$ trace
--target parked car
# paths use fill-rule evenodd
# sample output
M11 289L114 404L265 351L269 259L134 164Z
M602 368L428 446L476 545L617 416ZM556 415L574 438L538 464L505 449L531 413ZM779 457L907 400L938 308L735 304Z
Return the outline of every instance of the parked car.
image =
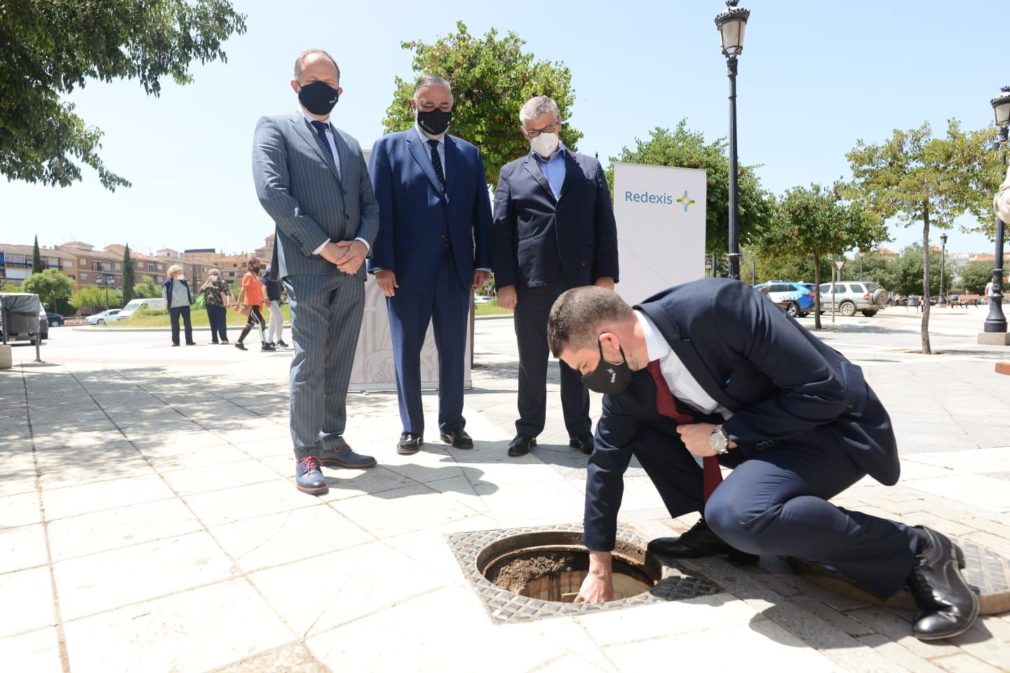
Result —
M46 312L37 294L27 293L0 293L4 298L3 307L0 311L0 321L5 310L18 310L19 306L34 313L35 309L31 304L37 304L38 310L38 328L34 329L34 320L29 325L25 325L23 319L17 319L17 313L11 320L11 325L6 326L6 330L1 323L0 328L4 330L7 341L26 340L35 342L36 334L40 341L48 338L49 324Z
M803 317L813 310L815 302L812 285L798 282L780 281L769 281L754 286L755 290L767 294L772 301L783 308L790 316Z
M821 307L828 311L832 310L832 295L837 305L837 311L845 316L853 316L857 311L861 312L864 316L871 317L887 306L887 291L877 282L859 282L847 281L834 283L834 296L832 292L832 283L824 283L820 285Z
M488 303L492 300L489 296L474 294L474 304L483 304Z
M60 314L53 312L47 312L47 322L50 327L61 326L65 324L65 318Z
M167 310L167 301L162 298L138 298L132 300L125 305L118 315L117 320L127 319L133 316L135 312L141 310L154 311Z
M121 309L109 309L100 313L90 316L85 319L85 323L92 325L102 325L119 320L119 314L121 313Z

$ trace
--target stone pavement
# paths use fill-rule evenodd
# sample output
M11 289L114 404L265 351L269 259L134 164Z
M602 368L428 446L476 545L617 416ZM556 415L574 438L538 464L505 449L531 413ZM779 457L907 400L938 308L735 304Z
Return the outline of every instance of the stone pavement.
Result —
M14 348L15 369L0 371L0 668L14 672L391 671L632 671L706 664L715 654L720 671L1010 671L1010 614L988 617L958 639L926 645L909 636L909 612L834 595L776 567L742 570L715 559L697 565L727 591L688 600L503 625L492 623L446 543L448 533L547 524L576 524L581 520L585 457L567 448L553 374L550 421L534 455L508 460L504 448L514 432L516 357L511 320L478 320L473 390L467 394L468 429L478 442L472 452L447 448L437 442L434 394L425 395L429 443L416 456L400 457L393 451L399 428L393 394L353 394L347 438L357 450L377 456L381 466L367 471L327 470L332 491L321 499L300 494L293 488L286 405L287 353L268 354L210 345L169 349L167 334L55 328L38 365L30 348ZM1010 556L1010 378L992 371L1008 350L974 345L983 310L935 310L932 327L934 356L919 355L918 316L899 310L827 324L820 336L860 363L893 416L903 457L903 480L892 489L863 481L837 499L845 506L930 526ZM670 520L643 471L630 469L620 521L646 538L687 529L692 517Z

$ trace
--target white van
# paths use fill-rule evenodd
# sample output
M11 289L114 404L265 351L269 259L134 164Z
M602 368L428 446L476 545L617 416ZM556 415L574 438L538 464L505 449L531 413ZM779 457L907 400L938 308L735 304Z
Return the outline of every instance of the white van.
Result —
M157 311L166 309L166 300L162 298L138 298L130 301L126 305L119 313L117 319L121 320L130 318L137 310Z

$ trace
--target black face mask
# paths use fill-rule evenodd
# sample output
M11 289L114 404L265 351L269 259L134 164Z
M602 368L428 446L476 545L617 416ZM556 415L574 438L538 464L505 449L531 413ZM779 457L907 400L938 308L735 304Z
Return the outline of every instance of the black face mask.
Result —
M417 122L421 129L430 135L435 136L440 135L446 131L451 123L452 111L444 111L436 108L430 111L417 110Z
M595 392L606 394L621 394L629 387L632 377L632 373L628 364L622 348L618 347L623 361L619 364L611 364L605 360L602 351L602 342L599 346L600 354L600 361L597 367L591 372L582 377L582 381L587 388Z
M298 94L299 101L310 113L321 116L329 114L338 101L339 91L322 81L316 81L300 87Z

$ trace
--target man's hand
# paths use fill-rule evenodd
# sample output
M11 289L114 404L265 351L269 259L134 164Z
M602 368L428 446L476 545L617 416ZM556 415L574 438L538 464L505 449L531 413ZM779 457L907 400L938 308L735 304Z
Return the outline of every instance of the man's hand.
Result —
M490 276L490 272L483 270L475 270L473 276L472 289L476 290L483 286L486 283Z
M509 310L514 310L517 304L517 295L515 286L509 285L497 289L497 300L499 307Z
M682 441L690 453L699 457L707 457L717 455L715 451L709 444L709 438L716 426L708 423L696 423L694 424L678 425L676 429ZM736 444L730 440L727 445L730 448L735 448Z
M597 287L606 288L604 289L614 290L615 284L615 280L611 277L600 277L595 280L594 285Z
M355 274L361 266L368 252L368 248L362 241L356 240L350 241L341 241L334 243L341 254L334 263L340 271L349 274Z
M338 260L343 256L344 252L338 245L338 244L331 241L328 241L319 252L320 256L336 266Z
M599 603L613 600L614 596L612 573L612 556L610 552L589 551L590 560L588 573L582 584L578 595L575 599L574 603Z
M375 273L376 282L386 297L391 297L395 296L395 289L398 288L395 272L388 270L380 270Z

